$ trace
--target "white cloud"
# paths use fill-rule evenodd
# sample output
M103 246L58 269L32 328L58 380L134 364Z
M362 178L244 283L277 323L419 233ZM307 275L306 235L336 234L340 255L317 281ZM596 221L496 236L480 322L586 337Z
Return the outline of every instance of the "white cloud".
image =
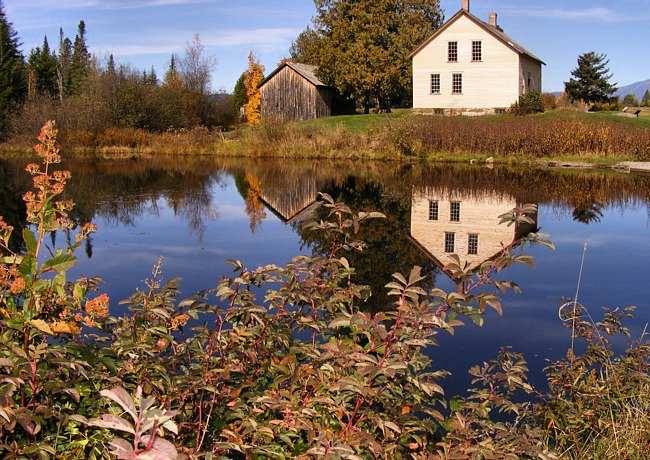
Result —
M265 48L279 45L283 46L290 42L300 33L301 29L285 28L259 28L257 29L224 30L213 34L205 35L201 35L201 39L204 45L210 47L229 47L253 44Z
M301 30L288 28L259 28L253 29L224 30L212 33L199 35L202 43L207 49L226 48L244 46L248 46L265 51L285 50ZM194 32L184 31L178 31L174 32L148 29L143 31L139 37L129 34L129 44L107 43L92 47L92 51L100 55L105 51L121 57L177 53L182 53L185 48L185 44L192 38ZM155 44L150 43L151 36L164 37L164 41L158 39Z

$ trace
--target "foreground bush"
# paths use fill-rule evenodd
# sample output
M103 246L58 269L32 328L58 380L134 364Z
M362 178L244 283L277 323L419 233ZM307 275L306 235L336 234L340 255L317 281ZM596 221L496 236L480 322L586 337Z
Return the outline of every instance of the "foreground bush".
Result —
M357 285L345 254L364 248L355 236L361 225L382 215L356 212L323 196L330 220L311 224L312 229L328 237L332 248L326 256L298 257L284 267L272 265L251 270L232 260L233 276L220 280L217 287L179 302L177 279L163 283L158 263L150 281L125 302L130 313L118 318L109 316L109 297L93 294L98 280L67 281L65 273L75 263L74 252L94 227L85 225L66 248L44 250L48 232L72 230L66 215L73 203L57 201L70 174L50 170L61 159L54 144L55 130L51 122L42 131L37 151L44 166L28 165L36 191L25 195L31 229L23 232L27 253L14 255L7 247L12 228L1 224L3 250L0 292L0 453L7 458L102 458L110 451L115 458L166 459L183 457L218 458L554 458L555 447L574 455L565 445L594 438L588 431L568 439L574 419L588 416L580 398L553 391L539 404L512 402L516 392L532 393L523 357L505 348L496 360L470 370L478 385L466 398L447 398L439 382L447 373L432 368L423 348L436 345L435 335L462 326L461 317L481 324L486 308L502 309L496 290L517 289L514 283L494 280L491 275L515 263L533 264L529 256L515 253L515 248L526 243L545 243L537 234L507 245L498 259L486 262L476 273L466 271L458 262L447 266L461 287L457 292L423 291L419 267L406 276L399 274L386 286L395 302L391 311L371 315L358 307L371 294L365 286ZM624 365L635 370L636 381L620 391L620 404L598 412L600 428L618 408L640 416L649 393L638 393L633 401L626 396L647 382L648 344L630 349ZM506 224L530 223L528 205L501 217ZM568 381L576 367L568 369L558 362L549 374L557 381ZM622 331L613 312L603 323L609 334ZM573 309L571 325L579 333L589 330ZM609 374L624 367L617 361L611 361ZM592 382L607 388L612 382L607 378ZM594 361L584 358L587 368Z

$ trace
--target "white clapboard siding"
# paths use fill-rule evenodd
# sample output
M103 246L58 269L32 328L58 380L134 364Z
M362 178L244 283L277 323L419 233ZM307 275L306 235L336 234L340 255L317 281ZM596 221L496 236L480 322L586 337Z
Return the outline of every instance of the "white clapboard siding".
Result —
M494 34L486 30L487 25L482 26L477 23L477 19L468 13L459 12L447 23L433 39L423 45L412 55L413 71L413 108L418 109L490 110L507 108L517 101L520 95L532 89L541 90L541 62L522 53L514 46L505 43L503 34ZM452 94L452 76L455 72L462 74L462 94ZM458 62L448 62L448 42L458 42ZM472 61L472 41L482 41L482 61ZM431 74L440 74L440 94L431 94ZM529 76L531 84L528 88Z

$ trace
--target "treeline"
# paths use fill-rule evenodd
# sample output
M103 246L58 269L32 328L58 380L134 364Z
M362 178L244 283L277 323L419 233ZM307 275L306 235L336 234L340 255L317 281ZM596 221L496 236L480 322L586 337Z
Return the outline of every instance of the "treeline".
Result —
M53 50L46 36L41 45L31 50L25 59L19 48L19 38L5 14L3 4L0 0L0 82L2 86L0 113L0 138L31 136L46 120L55 119L64 140L83 140L85 144L92 144L93 140L116 128L128 128L156 132L189 129L199 126L209 128L230 126L237 118L231 94L210 91L210 75L216 66L216 59L205 55L199 36L195 35L182 56L172 56L167 72L160 79L153 68L144 71L117 64L112 55L102 60L90 53L86 41L86 25L80 20L74 40L67 38L61 28L57 47Z

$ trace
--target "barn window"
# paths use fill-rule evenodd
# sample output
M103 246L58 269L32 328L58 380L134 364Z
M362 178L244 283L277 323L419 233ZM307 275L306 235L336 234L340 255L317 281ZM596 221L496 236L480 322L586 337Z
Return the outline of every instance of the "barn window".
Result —
M459 222L460 220L460 202L451 202L450 213L450 220L452 221Z
M472 61L482 61L482 42L480 41L473 41L472 44Z
M444 249L446 253L452 253L454 252L455 242L455 233L449 232L445 232L445 240Z
M438 220L438 201L429 200L429 220L434 220L434 221Z
M452 74L452 94L462 94L462 74L458 73L458 74L454 73L456 74Z
M431 74L431 94L440 94L440 74Z
M468 254L473 255L479 254L478 253L478 242L479 238L478 234L469 234L468 237Z
M452 42L448 42L448 61L451 62L457 62L458 60L458 42L454 41Z

